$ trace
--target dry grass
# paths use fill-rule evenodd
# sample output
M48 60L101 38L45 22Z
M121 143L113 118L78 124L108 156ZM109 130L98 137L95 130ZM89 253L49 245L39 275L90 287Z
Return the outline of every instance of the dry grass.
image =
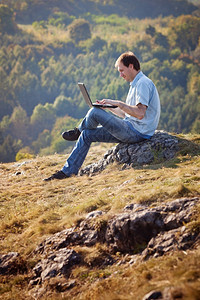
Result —
M118 23L116 24L102 23L92 24L91 27L92 36L93 38L97 36L107 41L108 43L117 41L122 40L128 47L132 47L134 41L143 40L145 33L146 28L150 25L156 28L157 31L167 35L167 27L169 23L172 19L172 16L164 18L160 17L155 19L151 19L147 18L142 20L138 19L118 18ZM48 25L47 28L36 29L31 25L18 24L18 27L25 32L33 36L37 41L41 41L45 44L53 44L57 42L65 42L64 43L70 39L68 28L64 29ZM112 35L109 33L112 32Z
M132 203L145 203L151 206L172 199L188 196L200 196L200 162L199 151L197 147L189 148L187 143L183 145L179 156L170 161L141 168L133 168L121 171L121 166L115 164L111 165L101 173L91 177L86 176L78 177L77 176L61 181L44 182L42 179L61 168L66 158L64 155L54 155L46 157L40 157L30 160L0 165L0 219L0 253L6 253L10 251L15 251L20 253L29 267L37 263L31 254L38 244L47 236L71 226L83 218L88 212L98 209L106 212L105 218L122 210L125 205ZM105 254L106 245L98 245L91 248L76 248L84 255L86 264L80 266L73 270L71 277L77 281L76 287L64 294L65 299L141 299L145 292L158 287L177 286L183 291L186 299L199 299L194 296L200 285L199 278L199 251L189 251L185 253L178 253L173 256L161 258L132 266L128 264L110 267L100 270L95 264L101 256ZM2 278L0 285L0 299L31 299L27 291L28 274ZM101 158L110 145L95 145L91 149L87 158L85 165ZM193 229L200 228L200 210L197 210L195 218L189 226ZM47 299L61 299L61 295L50 293ZM194 140L197 145L200 136L187 136L188 139Z
M163 289L166 287L174 287L174 293L178 292L183 295L183 299L192 300L199 299L198 297L200 289L199 283L200 273L200 252L199 251L186 253L180 252L170 257L161 258L149 260L148 262L138 263L131 265L127 263L123 266L113 267L109 269L109 273L103 270L104 274L104 280L95 281L90 290L85 291L78 297L76 299L112 300L117 299L125 299L130 300L134 299L139 300L147 293L152 290ZM190 259L188 260L188 255Z
M69 34L67 30L61 29L56 28L58 27L48 26L48 29L42 29L38 30L34 29L32 25L24 25L18 24L18 27L22 30L33 36L36 40L44 43L45 44L50 44L56 42L65 42L69 40Z

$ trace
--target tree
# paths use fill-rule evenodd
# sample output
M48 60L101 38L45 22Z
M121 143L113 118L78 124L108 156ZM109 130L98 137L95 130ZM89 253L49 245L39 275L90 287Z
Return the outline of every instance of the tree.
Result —
M93 51L91 52L97 51L101 51L103 47L107 45L107 42L99 37L97 35L96 37L90 40L88 44L88 48L90 52Z
M61 95L56 98L54 103L53 106L55 109L57 116L63 116L67 115L72 116L74 114L75 108L75 107L71 98L68 97L68 98L62 95Z
M45 148L49 146L51 142L51 138L50 131L46 129L44 129L39 135L37 139L37 140L32 143L32 148L33 146L34 151L36 154L39 153L42 148Z
M78 42L82 40L86 40L90 38L91 38L91 34L89 22L83 19L76 19L68 26L69 30L70 38L76 42Z
M72 142L65 141L62 137L61 134L62 132L74 127L76 127L79 123L79 121L78 120L68 116L66 116L62 118L57 118L51 133L52 140L51 145L51 153L56 153L54 152L60 153L64 151L66 151L67 147L71 149Z
M170 28L168 36L171 44L171 47L179 47L182 51L186 51L190 52L190 50L194 50L197 47L199 39L200 33L200 18L193 16L183 16L185 15L178 17L174 22Z
M155 27L154 27L150 25L146 28L146 31L145 29L146 34L151 35L153 38L155 36L156 32Z
M188 91L189 93L193 95L193 94L200 95L200 76L198 72L195 72L195 73L191 75L187 83Z
M48 22L49 24L54 26L61 27L61 28L69 25L75 18L74 16L70 16L68 13L64 12L56 12L52 15L54 16L49 17Z
M12 136L18 139L22 140L22 142L27 142L27 141L29 138L29 120L27 116L26 111L20 106L18 106L14 108L14 109L10 119L11 130Z
M17 26L14 20L14 14L12 9L11 9L6 5L0 5L0 32L4 33L13 34L17 31Z
M0 145L0 162L8 162L15 161L15 158L16 154L22 146L21 143L21 142L19 139L18 141L14 139L9 134L5 139L3 143L3 144Z
M12 106L14 106L14 104L12 100L11 91L9 87L9 84L7 79L7 75L3 68L1 66L0 69L0 121L3 117L4 116L10 114L12 111ZM0 60L1 62L1 57Z
M39 104L35 107L32 115L31 118L32 133L34 137L37 137L39 133L40 133L45 129L51 130L54 124L55 120L55 113L52 104L46 103L44 106L40 104Z
M145 33L149 35L155 39L155 43L158 45L162 46L166 48L168 48L168 46L169 46L167 37L161 33L156 31L155 27L154 27L150 25L146 28Z

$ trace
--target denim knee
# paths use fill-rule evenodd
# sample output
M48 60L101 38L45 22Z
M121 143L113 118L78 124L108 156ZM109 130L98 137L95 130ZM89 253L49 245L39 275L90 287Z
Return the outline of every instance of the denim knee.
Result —
M91 117L94 113L97 108L93 107L87 112L86 117Z
M87 144L90 145L92 142L90 136L91 138L91 133L90 135L91 130L89 129L84 129L81 134L82 136L83 141Z
M87 117L93 117L101 115L103 116L109 114L108 112L103 109L102 109L99 107L94 107L90 109L87 114Z

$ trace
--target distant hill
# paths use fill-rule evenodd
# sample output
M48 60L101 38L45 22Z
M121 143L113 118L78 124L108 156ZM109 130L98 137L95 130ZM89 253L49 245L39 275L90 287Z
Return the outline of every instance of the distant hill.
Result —
M92 99L126 99L128 87L127 83L120 78L114 67L114 62L119 55L128 49L133 51L139 58L143 72L153 80L157 87L160 95L162 111L158 129L179 133L200 132L199 110L200 92L200 46L199 42L200 30L200 19L195 11L197 7L185 1L141 0L127 0L122 3L116 0L102 1L45 0L3 0L4 5L0 5L0 149L0 162L8 162L16 160L23 156L27 157L37 154L45 155L55 153L61 153L72 146L62 139L61 133L78 125L80 119L84 116L88 109L77 86L77 82L84 80L90 92Z
M125 16L133 18L147 18L145 17L155 18L159 16L166 16L170 15L177 16L184 14L191 14L198 8L195 5L185 0L150 0L127 0L123 1L115 0L98 1L92 0L81 0L77 1L67 0L49 0L47 1L43 0L39 1L35 0L31 1L26 0L22 2L21 0L3 0L2 3L7 5L11 7L15 10L16 14L16 21L20 23L30 23L36 20L38 21L47 19L52 13L58 10L65 11L70 15L78 16L86 13L101 14L117 14L121 16Z

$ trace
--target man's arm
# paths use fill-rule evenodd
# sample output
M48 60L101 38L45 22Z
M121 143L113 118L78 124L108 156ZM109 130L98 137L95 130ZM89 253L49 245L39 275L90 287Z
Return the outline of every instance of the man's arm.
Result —
M117 108L106 108L114 114L121 118L124 118L125 116L124 110L123 112L119 107L115 107Z
M147 106L140 103L139 104L135 106L129 105L123 102L118 100L104 99L101 101L98 102L102 104L108 104L115 105L118 107L116 108L109 108L109 110L120 117L124 118L125 117L125 113L129 114L129 115L141 120L142 119L144 118L146 112Z
M140 103L138 105L134 106L132 106L122 102L120 102L120 106L119 104L120 109L131 116L132 116L140 120L142 120L144 117L146 112L147 106Z

